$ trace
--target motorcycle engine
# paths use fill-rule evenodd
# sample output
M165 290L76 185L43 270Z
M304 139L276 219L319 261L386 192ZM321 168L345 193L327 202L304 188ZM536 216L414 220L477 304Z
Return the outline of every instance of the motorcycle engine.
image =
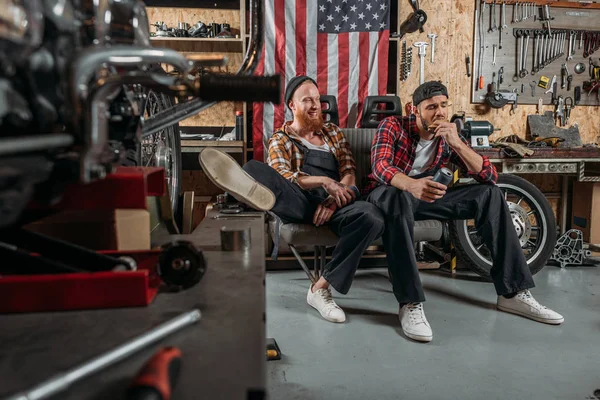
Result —
M33 194L39 192L44 181L42 198L52 201L66 183L78 179L78 151L86 142L84 129L73 117L74 110L84 106L73 102L72 64L80 53L87 49L126 44L144 46L150 46L149 24L144 3L138 0L0 0L0 148L0 228L12 222ZM131 95L136 92L136 87L125 87L111 98L109 123L111 139L120 142L126 140L132 143L137 140L140 112L143 108L143 96ZM69 146L60 149L36 148L34 144L38 139L51 134L69 135L73 139ZM96 70L94 78L109 75L111 71ZM70 167L63 167L66 161Z

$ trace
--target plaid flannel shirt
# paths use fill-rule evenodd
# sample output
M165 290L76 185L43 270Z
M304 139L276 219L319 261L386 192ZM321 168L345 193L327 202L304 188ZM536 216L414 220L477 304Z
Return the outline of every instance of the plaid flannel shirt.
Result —
M268 165L275 169L285 178L296 184L299 176L307 176L309 175L301 171L304 161L303 151L293 142L300 142L299 137L288 128L292 121L288 121L279 129L275 132L269 141L268 154ZM336 125L326 122L321 131L317 132L329 146L338 162L339 166L340 179L349 174L355 175L355 164L349 144L343 133Z
M367 193L382 184L389 185L394 175L399 172L408 175L412 169L415 157L417 145L420 139L415 115L405 117L388 117L381 122L372 143L371 152L371 161L372 171L368 177L368 182L363 192ZM495 168L487 157L483 156L483 165L482 170L476 173L469 171L465 163L449 146L444 146L444 139L440 139L438 143L437 152L434 161L430 166L428 170L435 168L438 164L442 167L450 163L455 164L462 172L468 172L469 176L481 183L495 184L498 176ZM461 137L462 141L470 146L466 140ZM444 147L450 150L444 153Z

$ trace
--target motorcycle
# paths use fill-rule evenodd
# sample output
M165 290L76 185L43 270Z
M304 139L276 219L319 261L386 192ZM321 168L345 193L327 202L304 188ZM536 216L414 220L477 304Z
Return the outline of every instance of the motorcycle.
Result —
M75 182L86 183L102 179L118 165L159 166L165 168L172 210L176 211L181 185L181 167L178 122L221 101L280 101L280 77L251 77L262 49L262 1L251 0L251 39L242 65L236 75L223 75L205 72L206 67L223 66L227 58L211 56L185 56L173 50L155 48L150 45L149 23L144 2L137 0L1 0L0 18L0 228L17 225L31 199L44 205L56 202L68 184ZM167 74L160 65L169 65L175 71Z

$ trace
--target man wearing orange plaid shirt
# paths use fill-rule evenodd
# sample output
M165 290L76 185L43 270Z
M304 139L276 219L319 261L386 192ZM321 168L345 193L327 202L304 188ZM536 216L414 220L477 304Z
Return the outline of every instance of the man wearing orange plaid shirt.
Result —
M382 213L374 204L356 199L360 194L355 184L355 165L349 145L341 130L331 122L324 123L321 111L320 95L316 82L307 76L299 76L291 79L286 88L284 99L293 114L293 120L287 122L275 132L269 142L268 165L254 160L244 165L243 170L230 155L208 147L200 155L200 162L204 170L214 183L241 201L259 210L270 210L285 222L312 223L318 226L327 224L340 239L322 276L307 292L307 302L327 320L333 322L345 322L345 312L333 301L330 285L342 294L348 293L362 254L371 243L383 233L385 224Z

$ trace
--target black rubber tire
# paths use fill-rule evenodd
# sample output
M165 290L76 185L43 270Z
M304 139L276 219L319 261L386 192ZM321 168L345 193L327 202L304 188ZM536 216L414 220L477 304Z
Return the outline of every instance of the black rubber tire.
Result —
M171 169L171 173L175 180L175 184L169 187L170 193L172 210L174 216L177 216L180 204L180 198L182 190L182 161L181 144L178 124L174 124L165 129L165 135L168 135L169 148L174 155L173 160L173 165ZM160 93L154 93L157 97L160 111L171 107L176 103L173 97ZM141 162L141 152L137 152L138 162ZM149 97L153 92L148 92Z
M542 236L542 242L531 256L526 258L530 270L533 276L545 266L553 253L557 237L555 217L551 205L541 191L531 183L520 177L508 174L500 174L497 184L499 187L510 192L518 191L527 197L527 201L532 203L539 211ZM467 267L479 275L490 280L491 260L488 259L476 249L467 231L467 220L458 220L450 222L451 235L458 259Z
M165 129L165 133L168 137L169 147L172 153L177 154L173 159L173 165L170 172L175 178L175 183L169 187L169 195L171 198L171 207L174 216L178 216L182 186L181 180L183 175L181 163L181 139L179 136L179 124L174 124ZM134 146L125 148L125 156L120 164L128 167L147 166L157 166L153 164L146 165L142 161L142 144L137 142ZM174 98L160 93L155 93L148 91L147 96L156 95L160 110L171 107L174 103Z

